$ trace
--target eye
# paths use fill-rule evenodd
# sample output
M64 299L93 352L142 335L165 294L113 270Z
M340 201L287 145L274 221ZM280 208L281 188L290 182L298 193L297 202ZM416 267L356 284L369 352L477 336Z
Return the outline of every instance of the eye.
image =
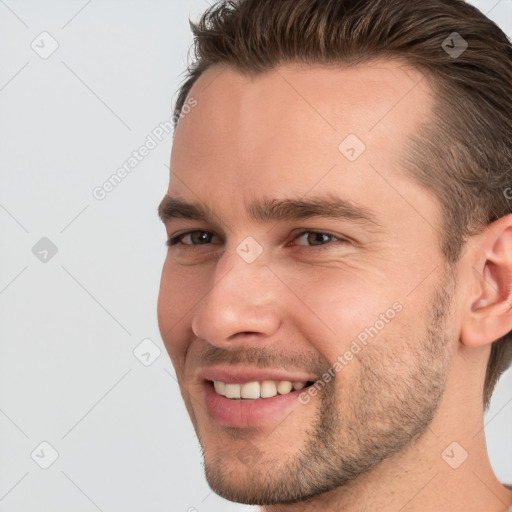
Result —
M191 231L169 238L166 244L170 247L179 244L186 246L204 245L210 243L212 238L216 236L207 231L195 230L196 231ZM190 242L184 242L185 239L190 240Z
M211 243L215 235L207 231L194 230L169 238L166 244L170 247L177 245L189 246L206 245ZM298 246L314 247L326 245L333 241L337 241L343 243L347 243L347 241L329 233L318 231L303 231L294 238L294 242L301 239L306 240L306 244L297 243Z
M294 238L295 241L301 239L306 240L308 246L312 247L325 245L332 241L338 241L344 243L347 241L329 233L318 231L304 231ZM296 244L299 245L306 245L304 244Z
M194 231L190 231L172 237L167 240L167 245L170 247L180 244L185 246L206 245L210 243L215 236L212 232L196 230ZM346 242L346 240L322 231L303 231L294 238L295 241L301 239L306 240L307 244L296 244L308 247L316 247L327 244L333 241L338 241L342 243ZM188 240L188 242L184 242L184 240Z

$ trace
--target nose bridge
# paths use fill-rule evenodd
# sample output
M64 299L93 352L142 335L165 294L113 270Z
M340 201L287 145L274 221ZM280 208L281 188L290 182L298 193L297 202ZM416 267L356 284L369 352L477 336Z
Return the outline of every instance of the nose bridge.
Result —
M263 306L272 301L272 289L261 285L273 275L266 266L269 262L268 253L258 241L251 236L247 236L240 241L228 243L224 252L217 263L214 275L214 284L212 283L212 292L218 291L224 298L229 299L224 292L228 291L233 298L237 298L250 306Z
M200 301L192 320L192 328L196 335L211 343L220 345L230 340L235 334L243 332L253 332L269 334L278 327L279 322L275 305L275 289L270 282L272 274L266 266L266 259L263 255L263 251L256 246L253 240L245 240L236 247L227 249L219 259L214 273L212 286L204 298Z

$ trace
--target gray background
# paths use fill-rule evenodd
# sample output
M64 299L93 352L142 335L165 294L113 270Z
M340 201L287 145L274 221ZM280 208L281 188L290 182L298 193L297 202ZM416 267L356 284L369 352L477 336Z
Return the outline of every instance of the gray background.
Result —
M203 476L199 446L183 404L171 365L160 338L155 313L160 274L165 255L165 232L156 215L156 208L167 187L171 136L169 132L102 201L92 195L170 116L175 91L185 69L190 37L188 17L196 18L208 5L207 0L176 1L108 0L28 1L0 0L0 224L2 243L0 254L0 512L222 511L255 509L226 502L210 491ZM512 482L512 374L509 370L500 381L485 422L490 454L497 476L503 481ZM510 35L512 31L512 0L474 2ZM48 57L53 44L59 47Z

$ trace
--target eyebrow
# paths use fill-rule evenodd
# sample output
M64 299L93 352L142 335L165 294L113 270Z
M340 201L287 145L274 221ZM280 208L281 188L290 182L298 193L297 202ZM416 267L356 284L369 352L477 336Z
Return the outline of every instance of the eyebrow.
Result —
M375 213L366 207L333 195L303 198L277 199L263 199L250 203L247 210L250 219L261 223L296 220L303 220L316 217L342 219L372 228L382 227L376 219ZM164 224L176 218L203 221L214 224L214 218L218 217L207 205L194 202L188 202L179 198L165 195L158 208L158 213Z

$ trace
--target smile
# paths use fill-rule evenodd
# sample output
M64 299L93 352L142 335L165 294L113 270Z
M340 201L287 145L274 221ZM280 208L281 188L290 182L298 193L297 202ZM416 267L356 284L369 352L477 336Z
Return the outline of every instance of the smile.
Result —
M227 383L220 381L213 381L214 388L216 393L230 399L239 399L256 400L262 398L271 398L277 395L285 395L289 393L293 390L297 391L311 384L309 381L293 382L284 380L280 381L266 380L261 382L256 381L243 383L244 384L234 383Z

